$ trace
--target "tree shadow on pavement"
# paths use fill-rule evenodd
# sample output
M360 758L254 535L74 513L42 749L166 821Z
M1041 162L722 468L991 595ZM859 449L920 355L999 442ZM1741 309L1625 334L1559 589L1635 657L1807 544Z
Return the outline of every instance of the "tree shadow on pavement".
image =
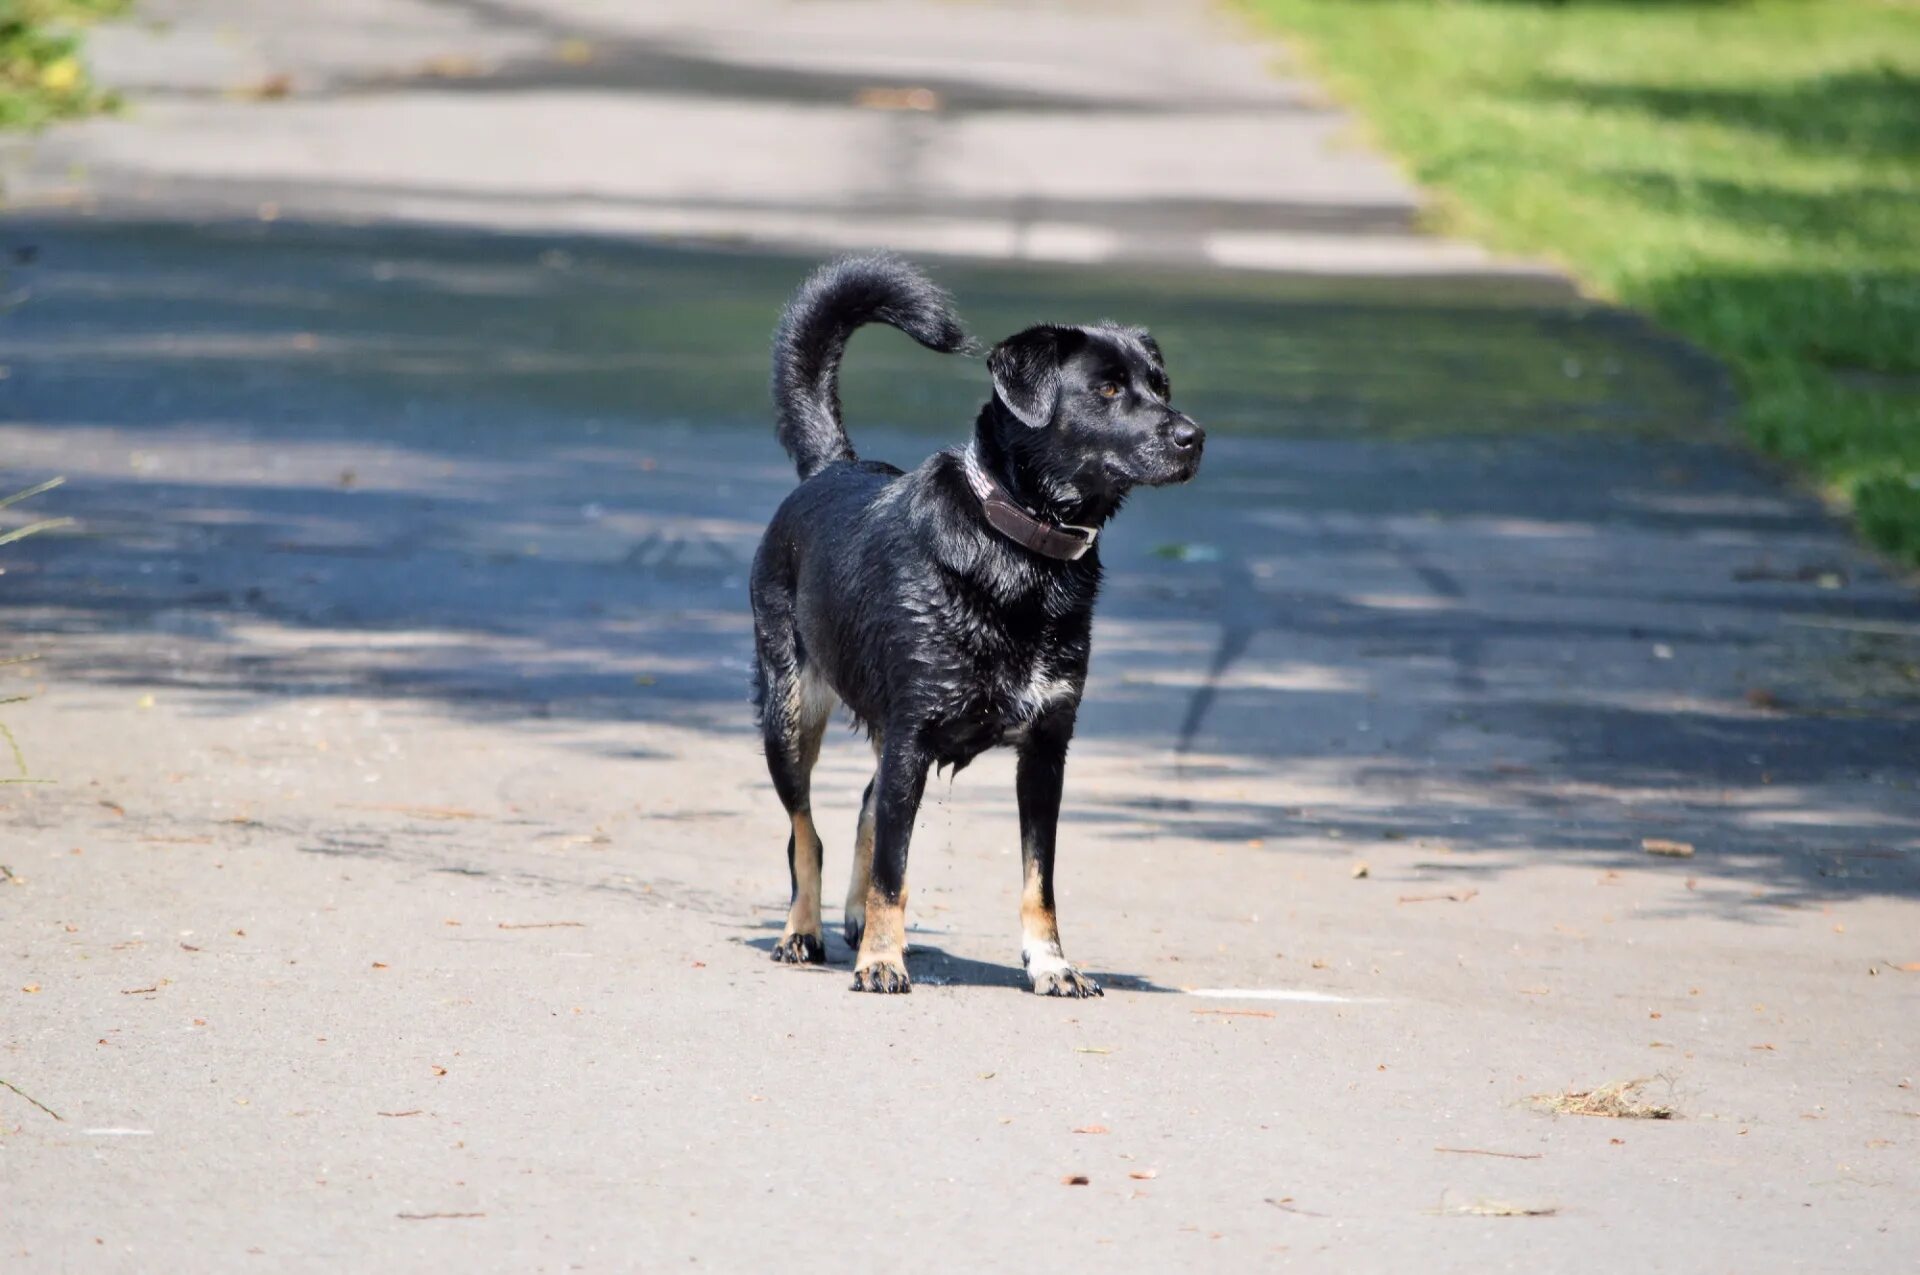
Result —
M1494 280L1410 283L940 264L975 329L990 336L1037 318L1118 316L1157 325L1185 405L1217 430L1199 483L1140 495L1102 541L1108 577L1080 746L1128 756L1129 791L1071 787L1068 814L1118 841L1163 835L1261 842L1266 852L1324 853L1327 834L1445 840L1469 871L1506 872L1543 859L1642 865L1641 836L1684 836L1721 870L1789 898L1920 893L1910 759L1920 753L1920 611L1903 585L1850 547L1823 512L1701 429L1722 404L1716 377L1630 320ZM626 751L658 749L655 725L751 740L745 571L765 518L793 483L763 408L766 330L808 261L756 254L418 230L14 222L7 245L37 247L24 304L7 316L9 418L0 441L21 482L66 473L56 513L81 519L76 534L6 548L0 614L46 649L51 674L77 683L180 692L203 714L299 698L378 699L515 728L570 722L631 723ZM962 437L985 386L981 371L884 333L860 337L847 371L848 417L861 452L907 463Z

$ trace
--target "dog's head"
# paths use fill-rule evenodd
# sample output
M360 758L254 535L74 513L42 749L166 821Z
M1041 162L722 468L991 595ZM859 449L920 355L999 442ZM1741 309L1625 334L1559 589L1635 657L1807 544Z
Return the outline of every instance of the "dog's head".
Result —
M1040 325L1012 336L994 348L987 359L997 401L1005 410L998 415L999 444L1041 488L1041 494L1064 506L1116 507L1131 488L1186 482L1197 473L1205 440L1201 427L1170 404L1170 385L1160 348L1146 330L1105 324L1090 327Z

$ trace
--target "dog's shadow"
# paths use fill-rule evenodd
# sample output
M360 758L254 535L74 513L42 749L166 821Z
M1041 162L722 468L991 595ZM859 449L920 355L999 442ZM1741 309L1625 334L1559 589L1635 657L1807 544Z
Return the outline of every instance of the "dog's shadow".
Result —
M906 956L909 975L916 985L928 987L978 987L1025 991L1030 985L1025 970L1017 965L995 963L954 955L910 933ZM1177 994L1179 989L1160 985L1142 976L1106 970L1085 969L1085 973L1108 990L1150 993ZM810 968L828 971L851 970L856 955L835 928L826 930L827 964ZM761 922L761 928L774 931L773 935L736 941L769 957L783 926L782 922Z

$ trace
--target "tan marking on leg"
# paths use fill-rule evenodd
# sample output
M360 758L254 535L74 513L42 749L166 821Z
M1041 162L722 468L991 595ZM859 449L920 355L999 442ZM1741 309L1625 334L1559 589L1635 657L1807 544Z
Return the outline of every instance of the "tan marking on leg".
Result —
M889 900L876 889L870 888L866 902L866 927L856 962L854 986L856 990L883 992L905 992L911 989L904 957L906 891L904 886L898 900Z
M795 891L781 939L774 949L775 959L795 963L817 963L824 960L824 941L822 931L821 910L823 846L808 812L798 812L791 817L794 842L793 868Z
M797 888L790 912L788 927L791 932L819 933L821 925L821 912L823 845L813 825L810 814L804 812L793 815L792 821L795 849L794 869Z
M1028 950L1037 946L1050 945L1058 952L1059 938L1056 912L1044 902L1037 862L1029 859L1026 868L1026 877L1022 894L1021 907L1023 950Z
M875 829L874 810L864 807L857 828L853 860L844 909L848 933L859 933L864 923L867 895L870 888Z
M876 759L876 771L872 785L876 795L872 805L864 801L857 827L853 861L843 912L843 933L850 946L858 947L864 930L866 897L870 884L875 831L875 816L877 805L878 763L883 752L882 736L876 731L871 733L870 740Z
M813 964L825 962L825 949L821 926L821 873L823 849L808 811L791 813L793 843L792 868L794 895L783 934L771 953L776 961ZM836 698L830 686L816 672L802 668L786 685L784 746L789 752L801 800L805 801L811 772L817 761L824 732Z
M1022 929L1022 959L1035 993L1054 996L1085 997L1103 995L1099 984L1083 974L1065 958L1059 937L1056 912L1044 902L1037 862L1028 857L1021 907Z

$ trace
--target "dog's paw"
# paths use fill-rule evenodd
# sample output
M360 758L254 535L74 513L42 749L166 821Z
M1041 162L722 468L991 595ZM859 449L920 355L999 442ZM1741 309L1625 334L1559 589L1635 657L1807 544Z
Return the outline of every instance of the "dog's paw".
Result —
M864 937L865 929L865 909L848 909L843 918L843 935L848 946L857 952Z
M1031 975L1033 990L1036 994L1049 996L1079 998L1099 997L1104 995L1101 985L1070 965L1059 968L1036 972Z
M784 936L772 949L770 955L773 962L789 964L824 964L826 958L824 941L821 936L809 933L797 933Z
M1082 973L1060 954L1057 943L1041 944L1023 949L1022 958L1035 993L1041 995L1076 998L1101 997L1104 992L1097 982Z
M911 985L904 963L896 958L887 957L875 959L856 968L852 987L854 991L893 994L910 993Z

